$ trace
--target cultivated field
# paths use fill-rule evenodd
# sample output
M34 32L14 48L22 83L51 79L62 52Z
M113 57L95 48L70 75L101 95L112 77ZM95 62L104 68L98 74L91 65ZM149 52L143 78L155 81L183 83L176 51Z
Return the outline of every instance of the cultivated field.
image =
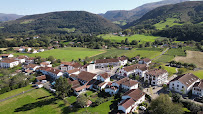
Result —
M31 57L40 56L43 58L48 58L46 57L52 56L58 59L61 59L63 61L71 61L72 59L77 60L79 58L83 59L84 58L87 56L89 57L102 53L106 52L103 50L96 50L92 49L82 48L66 47L68 48L55 49L42 52L34 54L17 53L14 54L15 56L20 55L26 55Z
M185 63L193 63L197 65L197 67L203 68L203 52L193 51L187 51L187 56L185 57L175 57L175 61L177 61Z
M149 36L141 35L137 34L132 36L127 36L121 37L123 36L118 36L107 34L103 35L99 35L103 37L101 38L112 40L110 41L117 42L121 42L121 41L126 39L127 37L130 42L133 40L140 41L140 43L147 42L154 42L155 40L156 39L160 37L153 36Z

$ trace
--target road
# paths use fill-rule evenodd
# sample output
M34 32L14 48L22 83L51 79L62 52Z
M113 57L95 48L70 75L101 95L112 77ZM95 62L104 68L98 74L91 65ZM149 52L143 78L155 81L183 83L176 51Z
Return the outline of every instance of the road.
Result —
M168 47L167 49L163 51L160 55L152 59L153 60L154 60L160 57L164 54L170 49Z

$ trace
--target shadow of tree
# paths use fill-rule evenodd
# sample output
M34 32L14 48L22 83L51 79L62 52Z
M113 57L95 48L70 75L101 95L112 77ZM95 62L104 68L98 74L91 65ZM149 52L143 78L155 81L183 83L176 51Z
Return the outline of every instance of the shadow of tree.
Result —
M18 112L31 110L35 108L45 106L43 105L48 105L53 103L58 99L54 98L50 98L52 99L47 99L33 103L26 104L21 107L17 108L16 108L14 112Z
M72 106L64 107L62 110L62 114L68 114L66 113L76 112L80 109L79 106L77 106L76 102L71 105Z
M37 100L46 98L51 96L53 95L49 95L47 96L42 97L38 98L37 99Z

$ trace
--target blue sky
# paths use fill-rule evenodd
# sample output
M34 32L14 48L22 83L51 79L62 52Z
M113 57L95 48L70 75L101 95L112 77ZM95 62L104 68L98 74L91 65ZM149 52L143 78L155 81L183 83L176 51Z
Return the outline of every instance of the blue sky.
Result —
M161 1L159 0L1 0L0 7L0 13L18 14L25 15L36 14L49 12L58 11L71 11L76 10L81 11L86 11L94 13L104 13L109 10L129 10L137 7L146 3Z

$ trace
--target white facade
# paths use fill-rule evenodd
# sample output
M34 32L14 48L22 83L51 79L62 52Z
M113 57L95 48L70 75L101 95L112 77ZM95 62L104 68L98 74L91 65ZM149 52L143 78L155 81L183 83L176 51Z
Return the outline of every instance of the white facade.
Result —
M90 72L95 70L95 64L91 64L87 66L87 72Z
M97 75L97 80L99 80L103 82L110 82L110 77L109 77L105 79L101 76L99 75Z
M162 74L158 76L153 76L145 74L144 79L144 81L150 83L148 84L159 86L165 83L166 82L167 82L168 77L168 73L163 73L165 74Z
M203 89L202 89L199 87L193 87L192 90L192 94L194 95L203 96Z
M139 88L138 87L138 83L130 87L125 85L121 84L121 88L125 89L126 90L130 90Z
M5 68L12 68L19 65L19 61L15 61L10 63L6 63L2 61L0 63L0 67Z
M121 66L123 66L127 64L128 60L127 59L122 61L120 59L119 61Z
M144 76L147 71L148 70L143 71L139 69L135 69L131 71L128 72L123 69L120 69L118 73L118 75L123 76L125 76L130 77L128 76L132 74L133 75L139 75L140 77L144 77Z
M114 95L118 93L119 89L117 88L118 89L114 88L105 88L105 92L111 94L109 95Z
M187 86L182 83L178 80L174 80L176 81L171 81L169 85L169 89L170 89L179 93L186 94L191 90L192 90L193 87L196 82L199 82L199 80L198 80L190 85L191 86Z

